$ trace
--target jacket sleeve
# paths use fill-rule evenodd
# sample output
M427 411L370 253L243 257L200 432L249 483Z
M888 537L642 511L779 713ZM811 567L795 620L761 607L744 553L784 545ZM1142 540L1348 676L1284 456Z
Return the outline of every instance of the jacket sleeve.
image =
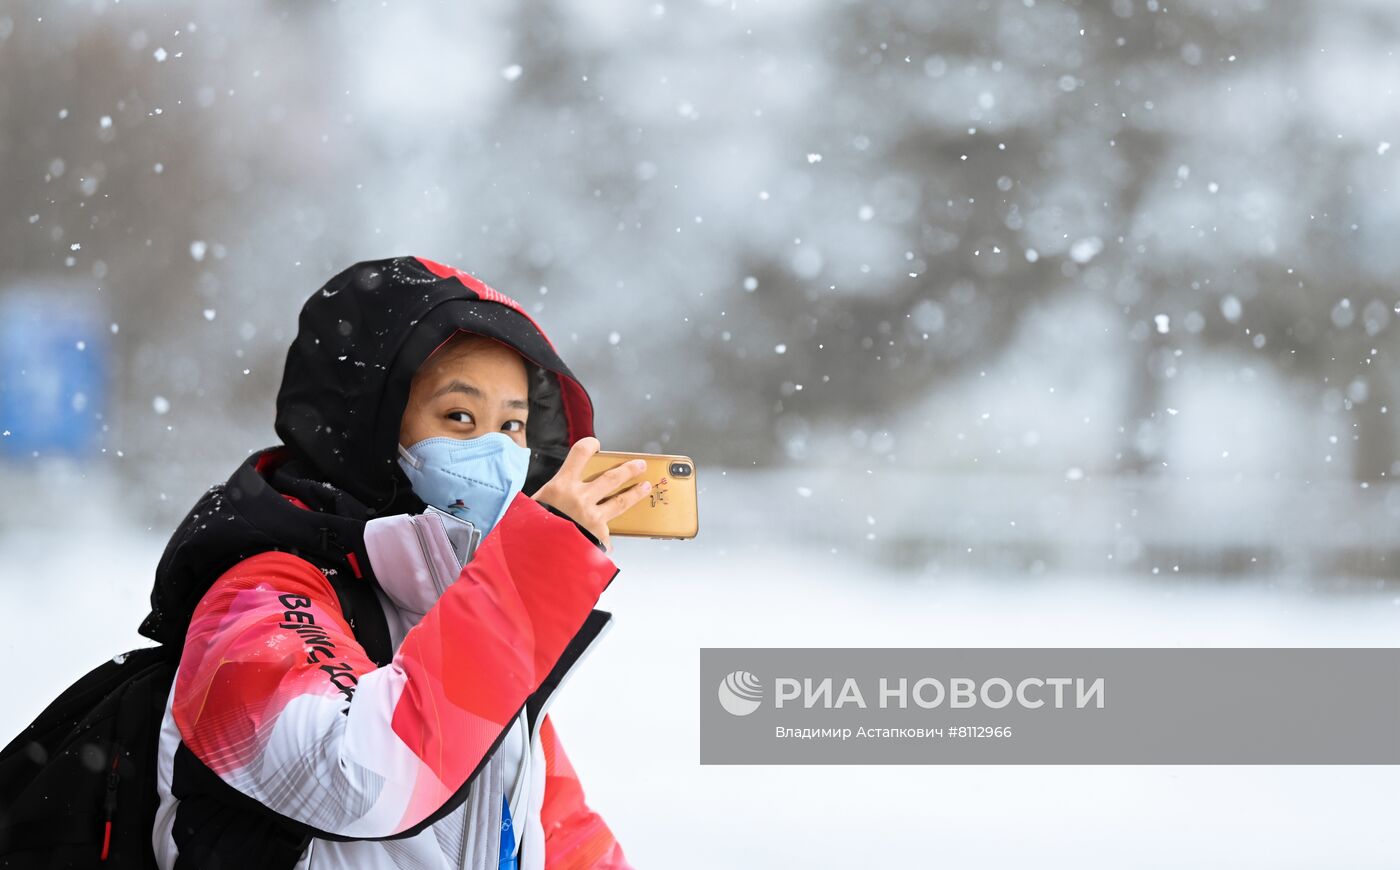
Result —
M343 621L335 593L318 568L288 553L267 553L248 558L223 575L202 599L191 622L174 689L173 714L183 741L192 753L227 784L279 814L312 828L316 835L358 839L389 837L412 829L465 798L467 785L563 652L619 569L569 521L557 516L520 494L456 579L404 639L390 664L376 668Z
M584 793L576 773L560 743L551 718L547 713L542 721L539 734L545 759L545 787L541 812L541 823L545 833L545 870L634 870L611 831L601 817L587 806Z

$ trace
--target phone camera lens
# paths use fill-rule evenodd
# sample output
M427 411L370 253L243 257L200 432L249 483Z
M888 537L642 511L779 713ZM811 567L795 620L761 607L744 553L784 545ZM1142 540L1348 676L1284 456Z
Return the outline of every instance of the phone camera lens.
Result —
M691 465L681 462L676 462L671 464L670 469L671 474L676 477L688 477L691 473Z

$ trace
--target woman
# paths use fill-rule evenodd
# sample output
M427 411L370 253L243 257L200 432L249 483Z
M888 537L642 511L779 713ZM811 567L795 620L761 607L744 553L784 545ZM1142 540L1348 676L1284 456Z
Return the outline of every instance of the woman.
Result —
M602 500L641 470L628 463L586 484L579 478L585 460L596 451L590 398L533 319L514 301L463 272L422 259L406 257L355 264L313 294L303 309L277 400L276 430L284 445L254 454L223 484L206 493L173 536L160 563L143 635L183 648L160 732L158 813L152 839L160 867L628 868L607 825L590 809L546 712L558 688L610 624L611 614L592 607L616 574L606 523L646 495L646 484Z

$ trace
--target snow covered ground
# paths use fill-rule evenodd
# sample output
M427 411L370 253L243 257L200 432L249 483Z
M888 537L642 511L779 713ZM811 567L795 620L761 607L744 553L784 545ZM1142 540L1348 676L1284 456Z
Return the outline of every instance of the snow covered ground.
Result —
M854 555L765 546L755 531L740 532L712 524L692 543L621 539L615 557L623 570L600 604L615 614L616 624L557 700L552 713L593 806L607 819L637 867L649 868L910 866L915 867L1396 867L1400 862L1394 819L1400 807L1400 767L1138 766L700 766L698 762L698 649L708 646L1392 646L1400 632L1400 602L1391 594L1333 596L1196 582L1141 585L1118 579L915 576L884 574ZM14 735L57 690L111 653L144 643L135 633L164 534L81 523L66 530L11 525L0 533L0 650L7 662L9 699L0 709L0 738Z

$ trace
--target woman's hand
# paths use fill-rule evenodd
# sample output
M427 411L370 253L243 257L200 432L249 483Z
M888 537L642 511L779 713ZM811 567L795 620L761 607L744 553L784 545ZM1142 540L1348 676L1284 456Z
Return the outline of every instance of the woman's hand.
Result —
M588 459L601 448L597 437L588 436L574 443L557 474L537 490L532 497L563 512L594 535L609 554L613 550L607 525L610 520L620 515L650 493L651 483L646 481L604 501L610 492L639 476L646 466L645 460L637 459L626 462L586 482L581 479L582 471Z

